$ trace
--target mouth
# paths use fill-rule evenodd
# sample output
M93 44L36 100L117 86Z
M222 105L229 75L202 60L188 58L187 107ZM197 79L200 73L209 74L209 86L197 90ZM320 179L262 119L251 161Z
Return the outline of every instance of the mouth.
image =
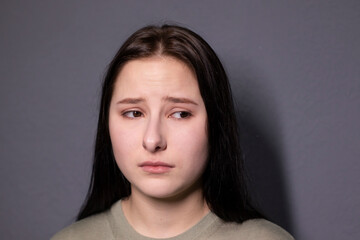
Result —
M158 161L145 161L147 162L143 162L138 165L142 170L148 173L155 174L160 174L169 172L173 167L174 169L174 165L173 165Z

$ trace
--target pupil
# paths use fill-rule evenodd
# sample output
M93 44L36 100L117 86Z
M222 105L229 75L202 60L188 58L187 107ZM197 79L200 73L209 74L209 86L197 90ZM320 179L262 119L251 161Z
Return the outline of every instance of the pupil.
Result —
M134 117L140 117L141 115L142 114L138 111L134 111L133 113Z
M186 112L181 112L180 115L183 119L184 118L188 116L188 113Z

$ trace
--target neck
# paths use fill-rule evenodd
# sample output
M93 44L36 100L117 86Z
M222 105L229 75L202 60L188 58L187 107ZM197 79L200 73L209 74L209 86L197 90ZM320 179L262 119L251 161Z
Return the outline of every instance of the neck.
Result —
M139 233L147 237L160 238L166 238L178 235L184 232L193 226L203 218L209 211L209 209L205 201L201 190L197 190L185 196L176 198L166 199L161 199L145 196L133 189L131 196L127 199L122 201L122 206L124 214L131 226Z

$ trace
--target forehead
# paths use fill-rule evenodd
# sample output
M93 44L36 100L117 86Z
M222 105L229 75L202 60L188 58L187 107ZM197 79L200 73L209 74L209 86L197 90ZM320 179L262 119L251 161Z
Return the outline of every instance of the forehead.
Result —
M121 94L127 92L136 90L137 91L155 91L164 93L167 92L181 91L195 94L199 93L197 78L193 71L183 62L173 57L165 56L152 56L154 57L142 58L129 61L123 66L116 79L114 94Z

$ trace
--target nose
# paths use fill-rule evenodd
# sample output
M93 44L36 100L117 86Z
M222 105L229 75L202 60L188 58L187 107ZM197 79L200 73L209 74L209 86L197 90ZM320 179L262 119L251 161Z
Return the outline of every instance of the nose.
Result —
M149 119L146 130L145 131L143 141L143 148L152 153L165 150L167 146L166 140L164 135L162 131L162 127L160 119L152 118L154 119Z

